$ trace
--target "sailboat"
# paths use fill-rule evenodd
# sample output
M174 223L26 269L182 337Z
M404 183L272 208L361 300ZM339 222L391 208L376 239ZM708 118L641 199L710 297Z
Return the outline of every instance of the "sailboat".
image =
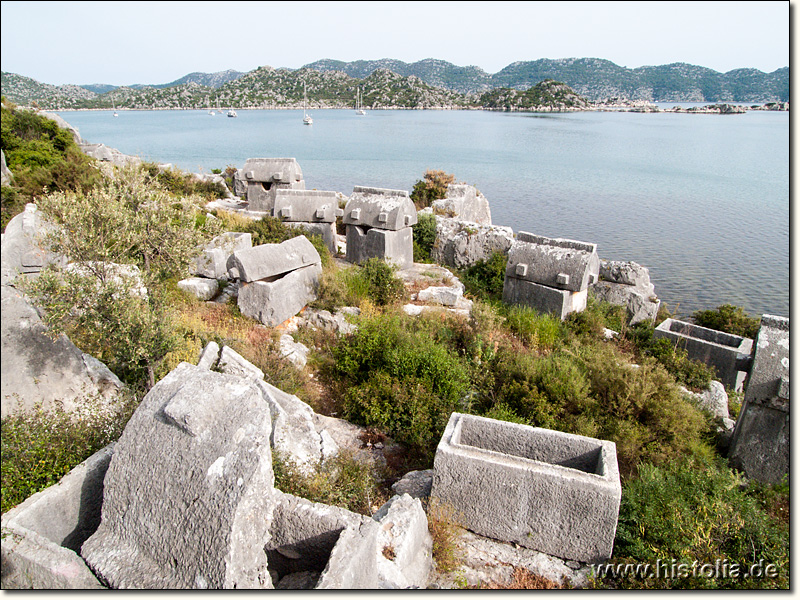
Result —
M361 96L360 92L360 88L357 88L356 107L356 114L359 115L364 115L367 113L363 110Z
M311 116L306 113L307 95L305 81L304 84L304 102L303 109L304 111L303 122L305 125L309 125L313 124L313 120Z
M112 106L114 111L113 113L113 117L118 117L118 114L116 110L115 103L112 97Z

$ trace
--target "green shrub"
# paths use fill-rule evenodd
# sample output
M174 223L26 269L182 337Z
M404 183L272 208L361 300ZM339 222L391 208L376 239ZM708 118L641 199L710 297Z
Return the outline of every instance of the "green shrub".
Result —
M369 516L388 499L388 493L380 486L381 477L375 464L364 462L355 458L352 454L342 450L333 458L315 465L310 469L301 469L291 458L273 449L273 469L275 476L275 486L283 492L308 499L312 501L337 506L361 514Z
M788 509L785 515L771 514L771 508L788 506L788 487L754 486L742 490L742 481L732 470L717 462L685 459L666 462L659 467L643 463L639 469L639 476L624 484L614 554L616 563L647 563L653 565L659 560L666 565L678 562L688 566L687 576L638 578L631 575L606 582L615 587L650 588L789 588L789 536ZM737 565L738 576L720 577L692 576L692 566L695 560L699 565ZM774 565L776 577L746 577L750 566L760 562Z
M413 236L413 261L419 263L426 263L431 262L431 256L430 254L436 240L436 217L432 214L419 214L418 221L412 228Z
M507 256L500 252L494 252L488 261L479 261L459 273L459 277L465 287L467 292L479 299L499 301L502 296L507 260Z
M540 351L549 351L554 349L559 341L564 338L564 326L561 320L550 314L542 314L529 307L518 305L505 307L504 312L508 328L530 348Z
M693 319L695 323L701 326L747 338L754 339L756 336L760 327L760 319L751 317L745 313L743 308L729 304L724 304L713 310L696 311L693 315Z
M419 180L413 187L410 197L418 211L429 206L436 200L445 198L448 186L455 181L454 175L448 174L443 171L430 169L425 172L422 180Z
M34 493L56 483L74 467L119 437L134 407L134 399L126 395L121 402L122 409L115 413L103 408L101 402L95 398L84 397L77 413L69 414L59 407L48 410L37 409L28 413L20 413L4 418L1 425L0 444L2 448L2 513L6 512Z

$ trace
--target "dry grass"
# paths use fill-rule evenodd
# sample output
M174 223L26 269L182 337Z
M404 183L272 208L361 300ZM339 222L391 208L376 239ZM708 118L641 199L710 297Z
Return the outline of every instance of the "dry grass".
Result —
M493 582L481 585L479 589L510 590L557 589L563 589L563 586L521 567L515 567L513 571L511 581L505 584L501 584Z
M461 531L454 509L450 506L432 499L427 506L428 527L433 540L433 557L436 568L439 572L444 573L451 571L458 566L459 562L458 550L456 541Z

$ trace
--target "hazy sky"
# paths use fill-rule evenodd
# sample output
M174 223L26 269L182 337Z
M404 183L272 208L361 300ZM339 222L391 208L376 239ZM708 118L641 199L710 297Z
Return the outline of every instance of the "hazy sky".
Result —
M20 74L48 84L105 84L168 83L192 72L249 71L263 65L294 68L325 58L345 61L387 58L413 62L427 58L443 59L460 66L475 65L493 74L515 61L580 57L602 58L628 68L684 62L725 72L738 68L755 68L768 73L789 65L790 1L763 1L749 2L554 2L52 2L2 1L0 62L4 71Z

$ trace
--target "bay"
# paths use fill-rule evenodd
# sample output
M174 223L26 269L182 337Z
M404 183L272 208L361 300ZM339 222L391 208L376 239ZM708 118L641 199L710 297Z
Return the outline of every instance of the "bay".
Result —
M302 125L302 111L239 110L237 119L203 111L120 111L116 119L110 111L59 112L89 142L103 143L122 152L194 172L208 172L231 165L240 169L249 157L292 157L298 159L308 188L350 193L357 185L410 190L427 169L441 169L478 188L489 199L494 223L550 237L562 237L597 243L601 258L635 261L649 268L659 297L682 317L729 302L743 307L750 315L789 315L789 113L752 111L739 115L590 112L536 114L475 111L371 111L360 117L351 110L317 110L312 127Z

